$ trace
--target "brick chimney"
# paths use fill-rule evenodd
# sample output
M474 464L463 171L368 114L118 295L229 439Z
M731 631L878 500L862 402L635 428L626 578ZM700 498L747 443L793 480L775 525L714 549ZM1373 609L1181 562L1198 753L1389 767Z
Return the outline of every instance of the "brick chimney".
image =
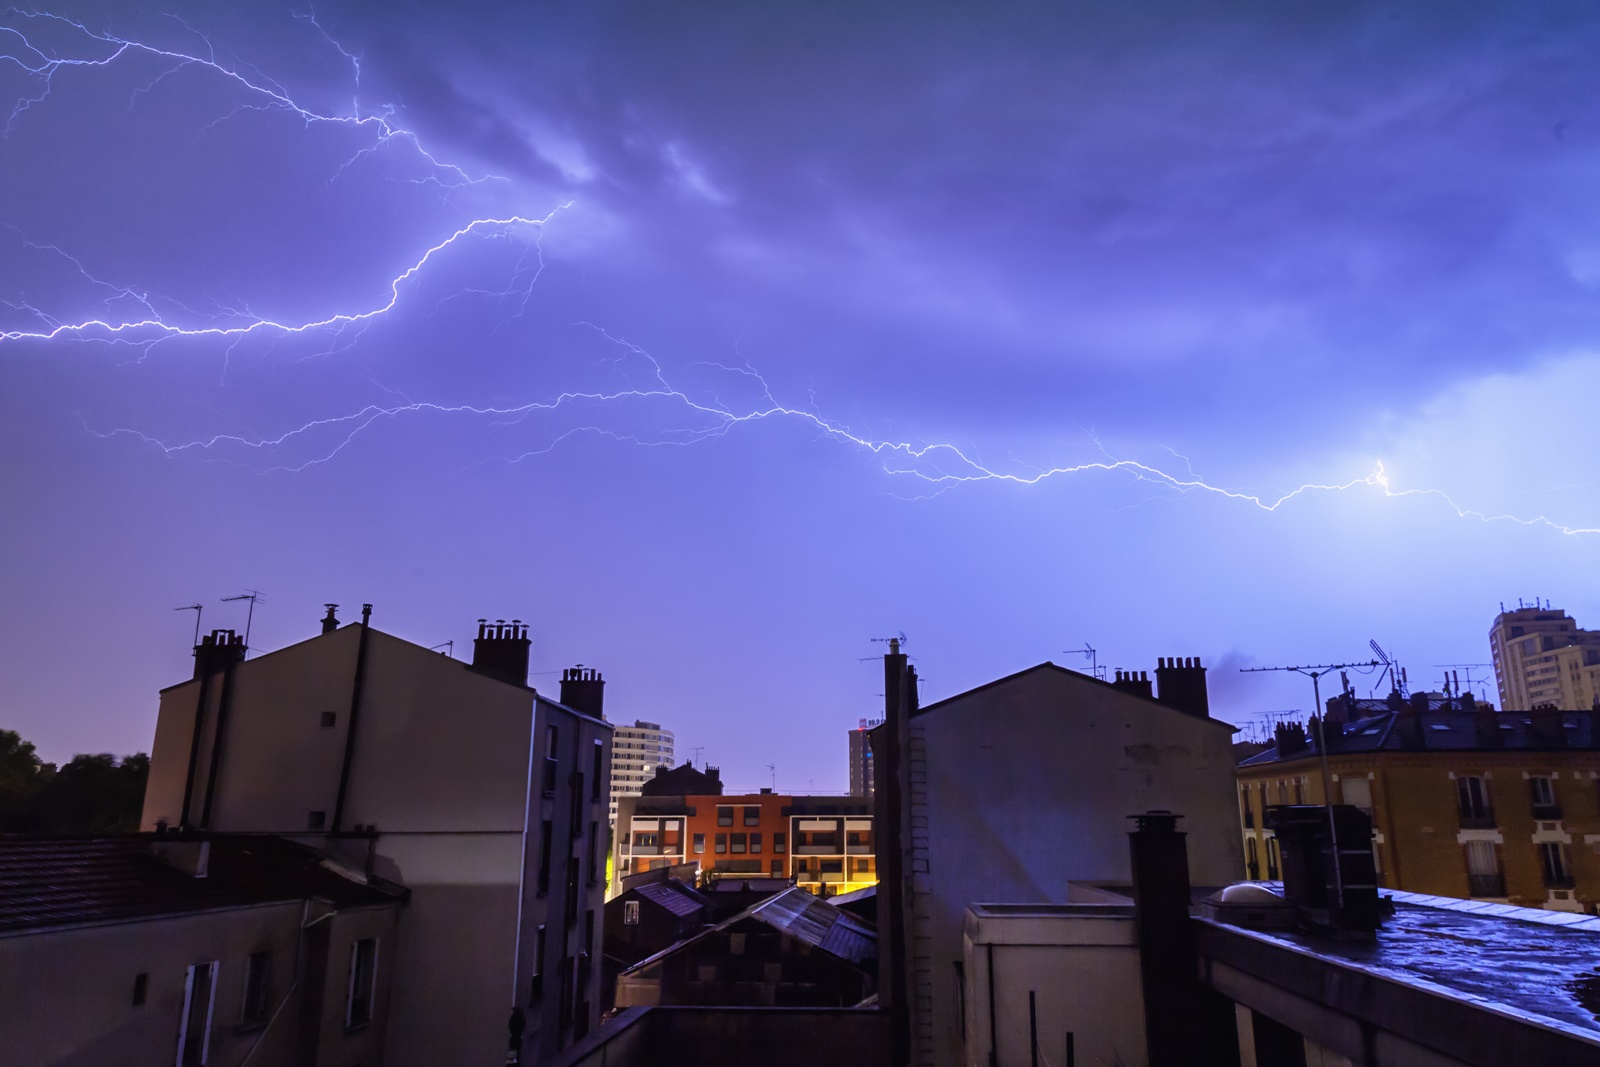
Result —
M1153 700L1151 683L1146 672L1125 671L1118 669L1115 673L1115 679L1111 684L1117 690Z
M222 671L228 667L243 661L246 649L243 639L232 630L219 629L201 638L201 643L194 648L195 665L193 677L200 678Z
M527 635L527 626L514 619L508 624L503 620L497 620L491 626L486 619L479 619L478 634L474 642L472 667L479 672L516 685L526 686L528 677L530 640Z
M1156 673L1157 700L1170 707L1201 718L1209 718L1209 704L1205 673L1198 658L1159 658Z
M560 703L571 709L595 718L603 718L603 698L604 680L597 670L584 668L581 664L563 671L560 690Z

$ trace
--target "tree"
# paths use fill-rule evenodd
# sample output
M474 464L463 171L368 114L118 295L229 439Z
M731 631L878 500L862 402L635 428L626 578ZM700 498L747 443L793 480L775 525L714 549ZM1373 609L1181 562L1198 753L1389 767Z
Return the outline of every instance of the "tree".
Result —
M31 829L37 798L55 772L55 766L40 760L32 743L24 740L14 731L0 729L0 831L11 832Z
M0 730L0 832L94 833L101 834L134 832L138 829L150 757L139 753L120 759L109 753L79 755L60 768L39 759L33 744L22 739L15 731Z

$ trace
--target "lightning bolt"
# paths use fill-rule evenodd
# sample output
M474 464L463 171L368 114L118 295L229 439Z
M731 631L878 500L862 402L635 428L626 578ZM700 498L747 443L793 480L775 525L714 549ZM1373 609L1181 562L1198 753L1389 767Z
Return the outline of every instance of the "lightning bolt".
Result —
M607 390L565 390L545 400L503 405L450 405L408 399L315 419L271 437L224 433L174 444L128 427L94 432L103 438L133 437L170 456L238 451L274 456L305 445L311 457L266 467L265 471L300 471L332 461L359 436L379 424L417 416L459 416L513 423L570 409L646 404L677 410L685 423L638 434L599 424L570 426L539 448L501 458L512 464L549 452L571 437L587 434L649 447L693 445L762 422L795 421L824 438L879 458L886 473L936 493L982 481L1027 486L1090 473L1119 474L1178 493L1209 495L1271 513L1308 494L1374 490L1384 498L1431 497L1446 504L1458 518L1547 528L1569 536L1600 534L1600 529L1565 525L1542 515L1528 518L1464 508L1438 488L1396 488L1381 460L1368 473L1341 481L1306 484L1276 495L1227 488L1198 477L1184 455L1185 474L1103 452L1102 459L1017 473L988 466L971 450L948 443L927 444L862 435L810 408L780 404L769 384L746 360L735 366L701 360L701 365L758 382L759 402L745 408L696 398L670 381L661 363L642 347L583 322L649 369L645 384ZM81 22L49 12L11 8L6 17L74 34L88 55L63 56L36 43L15 25L0 25L0 40L10 39L17 48L0 56L0 63L17 66L35 87L15 101L5 121L6 135L49 98L57 78L145 57L164 65L160 74L134 93L130 108L162 79L191 66L208 71L242 92L245 101L217 123L247 110L286 112L309 126L331 123L364 131L372 139L331 174L332 181L392 142L406 143L428 167L427 181L446 189L505 178L470 173L429 153L414 133L394 124L392 107L365 113L361 107L361 59L329 35L311 9L298 17L308 22L350 65L354 88L348 114L332 114L305 107L275 80L220 60L210 38L177 19L186 32L204 44L204 53L165 48L91 29ZM464 289L457 295L520 296L523 310L543 266L542 239L550 220L569 203L545 214L511 214L470 220L431 245L388 281L387 297L362 310L298 320L259 317L241 308L221 307L211 316L129 285L103 281L78 259L55 245L25 241L26 246L63 256L86 280L109 291L105 304L140 308L133 316L63 321L24 301L9 304L33 318L37 328L0 330L0 344L76 340L149 346L176 337L235 343L248 336L359 332L397 307L405 290L448 250L471 237L508 237L525 229L534 236L535 268L523 257L504 290ZM183 323L158 310L158 304L183 311Z

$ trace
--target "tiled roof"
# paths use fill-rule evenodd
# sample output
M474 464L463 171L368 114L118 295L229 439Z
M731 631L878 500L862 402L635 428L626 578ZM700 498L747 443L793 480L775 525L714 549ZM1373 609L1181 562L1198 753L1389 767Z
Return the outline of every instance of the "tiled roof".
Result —
M1600 749L1600 734L1597 730L1593 711L1467 712L1451 711L1430 711L1419 716L1409 711L1388 711L1352 722L1326 724L1329 756L1386 751L1552 751ZM1238 766L1244 768L1310 758L1318 755L1316 726L1306 729L1306 745L1280 757L1277 745L1242 761Z
M404 889L376 880L366 885L340 872L321 853L278 837L247 835L212 837L207 878L195 878L151 854L156 835L146 834L94 837L58 837L0 834L0 933L88 923L126 921L206 910L303 899L323 899L342 907L387 903L404 899Z
M696 890L674 879L637 886L629 890L679 916L687 916L708 907L711 902Z
M758 921L857 966L876 957L877 936L872 927L850 914L796 886L770 897L722 922L634 964L623 973L638 972L704 938L751 920Z

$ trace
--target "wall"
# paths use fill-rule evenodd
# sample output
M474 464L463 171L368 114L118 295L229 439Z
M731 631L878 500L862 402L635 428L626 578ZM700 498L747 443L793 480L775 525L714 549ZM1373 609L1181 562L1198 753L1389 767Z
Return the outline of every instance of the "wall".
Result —
M887 1014L867 1009L653 1007L624 1010L603 1029L549 1062L547 1067L654 1067L708 1064L759 1064L764 1067L883 1067L891 1061Z
M395 907L354 909L326 919L324 967L310 974L313 956L300 936L303 902L294 902L157 919L14 934L0 937L0 1043L6 1063L94 1067L109 1064L169 1067L176 1059L188 967L198 962L219 961L208 1061L214 1064L240 1063L253 1049L252 1065L296 1067L307 1062L300 1042L314 1040L316 1062L342 1067L359 1062L374 1067L383 1061L389 982L386 954L394 947ZM348 1032L343 1027L350 946L357 937L380 938L374 1025ZM247 957L262 950L271 952L268 1003L278 1016L269 1026L241 1026ZM148 973L146 1003L132 1005L135 976Z
M1034 996L1035 1023L1041 1063L1066 1065L1067 1034L1071 1033L1075 1063L1143 1067L1146 1063L1143 1000L1132 908L1113 905L1072 905L1049 908L976 904L965 913L962 1011L966 1064L1023 1064L1031 1062L1030 991Z
M962 917L969 902L1065 902L1069 880L1129 880L1129 814L1165 808L1183 815L1194 885L1221 885L1238 879L1239 850L1230 725L1193 717L1075 673L1045 666L926 708L911 720L907 772L914 785L909 807L914 829L908 847L908 920L926 933L927 952L914 956L912 994L930 1004L912 1022L922 1027L920 1061L946 1067L960 1061L963 1045L952 972L962 956ZM925 836L915 828L918 818L926 818ZM924 780L926 804L917 800Z

